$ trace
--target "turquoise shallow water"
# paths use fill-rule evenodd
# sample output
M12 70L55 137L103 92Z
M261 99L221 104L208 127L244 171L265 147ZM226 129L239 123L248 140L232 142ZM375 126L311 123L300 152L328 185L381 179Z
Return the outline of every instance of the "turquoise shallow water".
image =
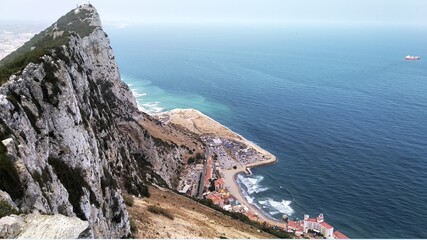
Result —
M260 145L278 157L278 164L253 169L253 177L239 176L239 182L250 200L272 218L280 218L284 212L294 218L301 218L304 213L312 215L324 213L327 222L352 238L426 238L427 214L427 100L427 60L404 62L403 57L409 54L427 57L427 32L422 29L409 28L381 29L365 27L339 27L310 28L305 26L261 27L213 26L143 26L121 29L107 29L124 79L136 93L141 107L151 113L176 108L196 108Z

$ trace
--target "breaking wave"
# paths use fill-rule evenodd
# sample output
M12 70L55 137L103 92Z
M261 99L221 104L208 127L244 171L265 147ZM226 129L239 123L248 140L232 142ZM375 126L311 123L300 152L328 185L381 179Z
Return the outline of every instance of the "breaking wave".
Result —
M271 215L275 215L280 213L282 214L291 215L295 212L294 211L290 205L293 202L286 200L276 201L270 198L269 198L265 200L259 200L258 202L262 207L263 209L268 211Z
M137 102L138 108L141 111L143 111L149 114L154 114L162 112L165 109L159 105L159 102L145 102L143 97L147 95L146 93L140 93L136 90L138 89L131 89L132 92L135 97Z
M269 189L268 187L265 187L259 184L265 178L262 176L258 176L252 175L249 177L247 177L241 174L238 175L238 180L245 186L246 190L246 192L250 195L254 193L258 193L263 192Z
M138 109L145 112L149 114L154 114L162 112L164 109L164 108L159 106L159 102L153 102L145 103L141 104L138 100Z

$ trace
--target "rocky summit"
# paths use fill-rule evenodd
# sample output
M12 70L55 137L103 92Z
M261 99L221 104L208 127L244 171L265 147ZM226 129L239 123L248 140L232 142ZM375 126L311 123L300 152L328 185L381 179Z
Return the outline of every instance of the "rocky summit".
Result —
M0 204L21 217L14 217L16 224L30 224L32 229L37 229L37 223L49 225L49 221L65 225L76 221L86 236L100 238L118 238L130 236L129 215L122 196L124 192L141 197L149 195L147 186L153 183L167 187L175 187L190 147L200 147L202 143L190 133L168 126L138 110L135 99L128 87L121 80L117 64L107 35L103 30L98 13L92 5L86 3L69 12L48 28L35 36L16 51L0 61ZM5 234L1 237L30 236L31 229L17 228L12 235ZM54 215L58 218L46 217L36 222L37 215ZM74 232L64 237L79 237L80 231ZM48 233L40 237L58 237Z

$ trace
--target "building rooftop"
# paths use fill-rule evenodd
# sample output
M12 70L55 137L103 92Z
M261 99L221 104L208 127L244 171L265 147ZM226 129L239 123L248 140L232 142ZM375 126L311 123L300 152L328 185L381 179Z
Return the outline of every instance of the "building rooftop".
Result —
M318 222L316 218L309 218L305 221L312 222Z
M334 231L333 233L335 238L338 239L349 239L347 236L342 233L338 231Z
M221 178L217 179L215 182L215 186L220 185L224 185L224 180Z
M214 204L219 204L224 201L223 200L221 197L214 193L211 193L205 197L208 199L211 199Z
M294 230L301 229L302 231L302 225L301 227L300 221L296 221L290 220L288 222L288 229L296 229Z
M327 229L332 229L333 227L329 224L326 222L321 222L320 225L321 225Z

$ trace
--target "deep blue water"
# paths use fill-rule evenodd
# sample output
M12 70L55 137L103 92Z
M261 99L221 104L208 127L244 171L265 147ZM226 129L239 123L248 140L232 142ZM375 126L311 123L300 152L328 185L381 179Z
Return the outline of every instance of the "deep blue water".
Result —
M107 28L123 78L137 94L140 106L151 112L180 108L195 108L200 110L276 155L279 160L277 164L253 169L254 175L249 177L241 176L240 184L254 203L272 217L279 218L286 212L293 218L301 218L304 213L312 215L325 214L326 221L351 238L427 238L427 33L426 29L406 28L274 26L212 26L143 26L120 29ZM403 61L407 54L425 56L419 61Z

